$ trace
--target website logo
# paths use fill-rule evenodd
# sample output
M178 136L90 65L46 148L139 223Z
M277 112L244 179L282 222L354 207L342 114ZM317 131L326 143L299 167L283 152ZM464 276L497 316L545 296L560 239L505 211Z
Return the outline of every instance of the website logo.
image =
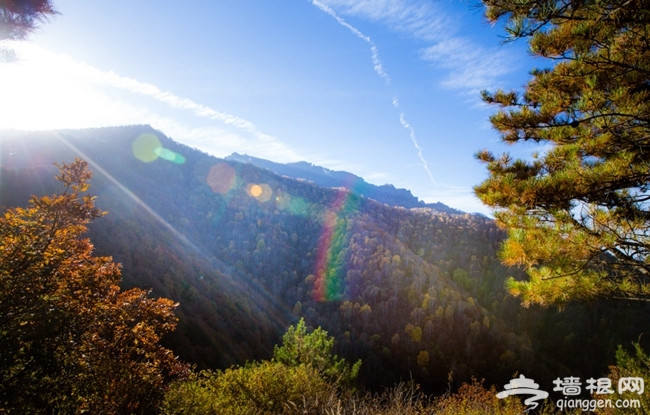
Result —
M523 375L518 378L512 379L509 383L504 386L505 390L496 394L497 398L502 399L514 395L533 395L533 396L524 400L524 404L530 407L525 411L527 412L538 407L539 403L537 401L548 398L549 393L539 389L539 385L531 379L527 378Z
M585 388L589 393L592 399L583 399L579 397L583 391L583 383L579 377L571 377L558 378L553 381L554 386L553 391L562 393L565 397L558 399L555 403L559 411L578 409L585 411L593 411L598 408L641 408L641 401L637 399L606 399L600 398L599 395L612 395L616 393L611 378L587 379ZM504 391L497 393L497 398L501 399L515 395L533 395L523 401L527 407L526 412L539 407L538 401L543 400L549 397L549 393L539 389L539 384L521 374L518 378L513 379L504 386ZM619 397L624 393L640 395L645 392L645 383L642 377L623 377L618 380L617 388Z

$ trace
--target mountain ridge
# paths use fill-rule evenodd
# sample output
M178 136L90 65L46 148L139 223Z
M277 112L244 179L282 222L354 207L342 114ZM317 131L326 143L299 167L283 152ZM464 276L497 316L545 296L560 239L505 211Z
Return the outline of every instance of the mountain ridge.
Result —
M278 174L297 179L307 180L324 187L342 187L363 196L391 206L400 206L408 208L430 208L440 212L452 214L465 214L466 212L448 206L440 202L432 203L427 203L414 196L410 190L396 187L392 184L374 185L367 182L361 177L345 171L336 171L304 161L288 163L280 163L235 152L224 159L248 163L270 170Z

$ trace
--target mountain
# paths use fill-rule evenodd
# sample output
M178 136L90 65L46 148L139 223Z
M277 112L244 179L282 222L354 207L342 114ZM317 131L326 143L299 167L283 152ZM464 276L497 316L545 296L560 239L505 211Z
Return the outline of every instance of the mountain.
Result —
M490 219L477 215L447 213L424 207L389 206L341 186L326 187L278 174L250 163L219 159L176 142L153 128L143 125L94 129L32 132L0 131L0 206L24 206L31 194L44 195L57 191L54 162L68 162L79 156L89 162L94 174L89 192L97 197L97 206L109 213L92 224L88 235L98 255L109 255L122 264L124 289L136 286L179 302L177 330L163 340L182 359L203 368L222 368L269 356L288 326L303 317L311 327L321 326L336 338L336 354L350 360L363 359L361 380L370 388L412 377L428 389L446 390L450 371L457 383L475 376L496 384L505 384L515 372L532 374L539 383L563 376L600 377L612 362L618 344L628 345L650 327L646 317L649 306L611 303L568 306L563 312L538 308L523 309L503 288L507 275L521 277L519 270L503 268L496 255L504 234Z
M396 188L392 185L386 184L379 186L368 183L362 178L351 173L342 171L335 171L303 161L291 163L282 164L255 157L233 153L225 159L229 160L252 164L259 167L264 168L283 176L310 181L319 186L337 188L344 188L354 193L391 206L399 206L409 208L430 208L440 212L452 214L464 214L465 212L452 208L442 203L426 203L413 196L409 190Z

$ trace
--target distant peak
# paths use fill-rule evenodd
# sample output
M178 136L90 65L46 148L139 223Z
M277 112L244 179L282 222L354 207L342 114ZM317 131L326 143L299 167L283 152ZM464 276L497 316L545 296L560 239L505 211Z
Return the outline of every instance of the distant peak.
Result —
M465 212L449 207L441 203L428 204L415 197L409 189L397 188L391 184L386 184L379 186L368 183L363 178L348 172L333 170L304 161L288 163L279 163L235 152L225 159L229 160L252 164L284 176L303 181L308 181L320 186L334 188L343 188L360 195L391 206L399 206L407 208L430 208L437 211L448 213L461 214Z

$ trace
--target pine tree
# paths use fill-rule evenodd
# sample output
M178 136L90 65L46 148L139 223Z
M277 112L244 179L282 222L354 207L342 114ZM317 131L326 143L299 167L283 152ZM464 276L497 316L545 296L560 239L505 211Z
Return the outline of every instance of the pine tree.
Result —
M186 366L178 362L171 352L158 344L161 335L173 329L176 322L173 312L176 305L170 299L149 299L147 290L133 289L123 292L119 288L120 270L110 257L96 257L92 255L93 246L89 240L80 238L89 223L105 214L95 207L93 197L85 195L91 175L85 162L78 159L70 164L62 164L57 178L66 187L63 191L50 197L32 197L29 207L8 209L0 219L0 412L17 413L92 413L97 414L152 413L163 395L166 382L186 371Z
M333 354L334 338L329 336L327 332L319 327L309 334L304 319L300 319L297 325L289 327L283 338L282 346L274 346L274 361L292 367L303 365L311 366L322 377L337 384L350 385L356 378L361 365L361 359L351 366L343 359Z
M552 62L551 68L535 69L523 93L499 91L483 93L484 101L502 107L490 120L507 144L535 142L544 150L525 160L512 158L507 154L498 157L486 150L479 152L476 157L487 164L489 178L474 188L478 198L494 209L497 222L509 232L501 253L504 264L524 267L530 278L525 281L509 280L510 293L521 296L525 305L533 303L560 305L570 300L604 297L646 301L650 299L650 204L650 7L644 0L485 0L487 17L494 22L502 18L512 39L528 38L531 52Z

